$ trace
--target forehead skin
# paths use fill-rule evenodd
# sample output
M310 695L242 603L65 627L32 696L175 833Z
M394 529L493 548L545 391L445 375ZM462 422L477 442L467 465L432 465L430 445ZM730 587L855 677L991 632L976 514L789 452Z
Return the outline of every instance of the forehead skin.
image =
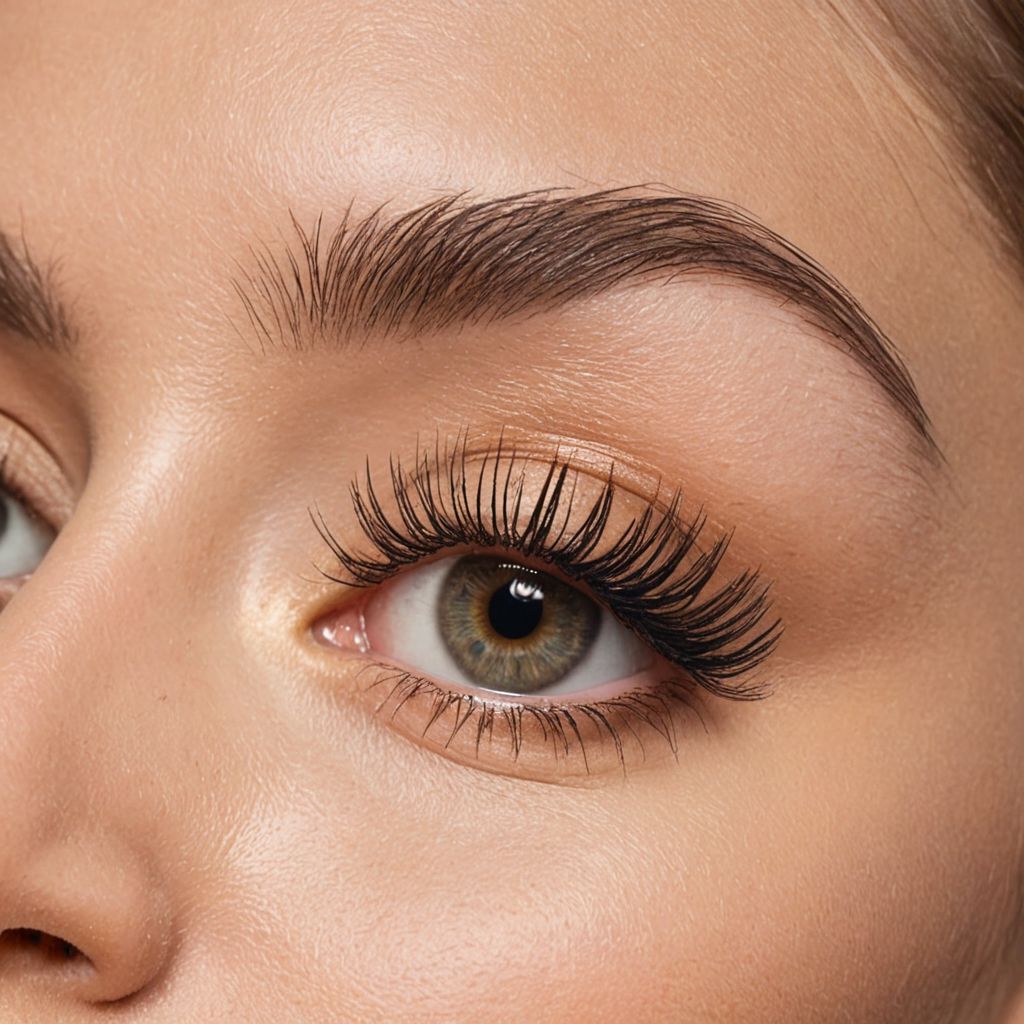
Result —
M82 498L64 537L0 623L0 801L3 820L27 822L0 839L0 928L41 927L23 898L25 863L82 880L65 916L88 915L89 893L114 910L77 932L126 966L102 991L119 996L145 986L124 1008L125 1020L932 1021L969 989L976 962L1007 933L1011 883L1020 870L1024 649L1020 594L1024 365L1022 289L987 229L987 216L956 169L932 114L839 24L799 3L532 3L14 2L0 9L0 225L60 264L60 282L80 329L80 352L58 369L29 354L2 365L30 406ZM254 366L230 278L254 238L277 238L289 221L412 205L453 190L486 197L560 185L584 189L653 183L733 201L815 257L853 292L907 358L947 463L912 491L910 512L851 524L812 537L816 508L789 510L793 531L766 529L765 560L784 547L796 591L849 594L792 641L793 686L750 711L740 709L680 764L612 788L543 787L466 770L366 722L356 706L326 707L293 634L308 597L291 584L315 557L304 509L325 492L340 498L367 448L433 430L445 402L495 406L522 398L513 375L498 388L470 355L417 380L386 350ZM72 989L30 985L0 970L0 1014L25 1021L94 1019ZM846 615L873 625L869 605L891 589L900 613L863 643ZM786 459L748 476L784 505ZM849 455L855 496L868 474L852 450L831 461L832 486ZM97 855L81 863L53 840L54 828ZM697 480L708 475L709 443L691 440ZM751 506L722 458L733 511ZM755 418L758 393L722 406ZM676 401L670 390L643 394L653 408ZM642 455L654 464L672 446L663 438ZM869 578L886 553L892 578ZM593 421L615 423L596 401Z

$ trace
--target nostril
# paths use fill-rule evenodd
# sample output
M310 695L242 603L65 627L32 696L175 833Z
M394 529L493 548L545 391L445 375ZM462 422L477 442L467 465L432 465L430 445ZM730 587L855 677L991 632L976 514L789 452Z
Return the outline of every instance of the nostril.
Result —
M82 1003L114 1003L140 992L160 974L173 948L170 907L165 891L133 849L110 837L75 835L74 841L56 840L23 849L5 850L6 832L0 842L0 994L13 982L44 986L64 999Z
M37 929L25 928L12 928L0 932L0 958L5 950L11 953L21 952L32 955L41 961L64 963L77 960L87 962L88 958L73 944L59 937Z

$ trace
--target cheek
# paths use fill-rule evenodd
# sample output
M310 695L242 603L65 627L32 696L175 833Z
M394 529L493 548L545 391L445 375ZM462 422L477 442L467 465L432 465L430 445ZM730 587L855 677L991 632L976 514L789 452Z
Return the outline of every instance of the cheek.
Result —
M972 741L954 743L956 721L851 700L799 716L754 716L683 753L681 766L596 789L565 790L487 777L396 746L389 754L396 788L381 791L383 802L364 819L378 853L351 873L353 890L326 895L321 908L347 906L367 922L356 960L362 986L385 994L389 1013L458 1020L715 1021L792 1024L838 1018L869 1024L940 1020L974 966L967 951L1000 927L1000 902L1015 856L995 813L1008 799L980 762ZM350 852L336 846L322 855L356 862ZM968 771L972 779L972 801L962 795ZM293 899L309 901L305 888Z
M706 726L680 748L679 763L635 770L625 779L572 788L507 779L459 766L414 745L352 701L327 699L311 708L304 696L290 731L275 719L274 732L250 743L266 761L248 773L269 781L257 816L234 831L228 887L217 891L218 924L208 960L231 957L230 972L248 979L254 1005L301 1003L342 1019L687 1022L905 1024L940 1019L971 968L969 951L1001 927L1001 902L1018 855L1006 822L1015 783L1005 767L1022 723L977 693L992 664L952 665L950 651L936 648L944 666L929 663L915 647L900 661L885 651L885 667L845 665L791 677L768 701L750 706L716 704Z
M764 715L747 716L722 729L713 777L703 776L698 757L689 802L666 798L650 826L666 852L675 850L677 873L666 870L659 882L666 900L649 911L673 944L659 947L667 977L677 978L673 1005L705 1008L681 1020L907 1022L945 1019L971 985L985 951L999 945L1011 930L1012 896L1023 869L1011 809L1019 806L1019 784L1006 769L1020 733L1015 713L979 700L967 685L947 700L929 690L937 675L921 675L924 659L914 651L917 673L894 662L889 674L870 678L852 669L835 685L844 687L830 696L789 693ZM654 822L675 820L672 829ZM668 919L674 902L675 928Z

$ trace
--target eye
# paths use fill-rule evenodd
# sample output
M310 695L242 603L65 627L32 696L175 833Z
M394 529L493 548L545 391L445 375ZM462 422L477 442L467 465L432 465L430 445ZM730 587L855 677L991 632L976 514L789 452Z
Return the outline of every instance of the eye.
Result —
M644 672L655 660L652 652L605 609L579 589L554 576L499 555L475 554L446 558L405 571L381 588L366 605L363 622L369 648L433 680L496 693L542 696L583 693Z
M732 534L707 531L704 510L686 513L681 492L644 494L617 486L614 476L578 468L557 449L548 460L537 453L521 455L504 444L468 449L468 433L418 454L411 470L393 455L379 490L370 467L349 486L357 531L336 535L314 505L309 516L335 563L319 572L351 598L308 622L310 639L352 655L342 663L361 667L350 677L374 714L410 740L458 762L507 775L559 783L656 762L658 749L676 759L683 724L704 723L711 697L740 701L760 700L768 691L753 673L771 655L781 634L781 621L770 614L769 585L758 570L725 567Z
M30 574L37 568L53 541L54 532L29 509L27 505L0 484L0 579L10 579Z

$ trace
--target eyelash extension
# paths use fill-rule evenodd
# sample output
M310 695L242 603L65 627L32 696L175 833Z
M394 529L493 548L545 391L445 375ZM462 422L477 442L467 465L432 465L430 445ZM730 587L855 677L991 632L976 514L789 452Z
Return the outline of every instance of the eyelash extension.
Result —
M389 463L389 484L396 513L388 515L367 462L363 479L354 481L350 491L357 520L373 552L367 556L340 544L317 511L310 511L315 526L337 561L340 573L323 572L328 579L350 586L376 587L403 569L443 550L467 546L502 550L549 565L585 588L660 656L683 671L688 678L714 695L743 701L764 697L764 690L740 679L770 656L781 635L781 621L769 620L768 586L757 571L744 571L708 594L732 536L720 536L704 551L698 545L707 520L702 510L688 523L681 518L682 496L677 490L663 513L650 504L601 550L617 495L613 467L583 518L572 526L578 473L559 452L550 460L534 506L523 523L526 460L500 439L492 452L482 454L479 470L473 473L466 436L452 446L416 455L416 471L408 472L394 456Z

